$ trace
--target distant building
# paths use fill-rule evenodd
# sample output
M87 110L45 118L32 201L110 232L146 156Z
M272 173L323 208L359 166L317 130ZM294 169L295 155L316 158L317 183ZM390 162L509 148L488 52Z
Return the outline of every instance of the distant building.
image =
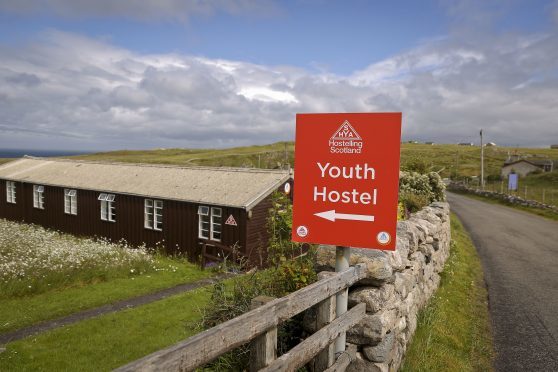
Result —
M236 247L252 266L260 265L267 254L269 235L267 224L269 210L272 206L272 193L277 190L289 193L293 180L288 171L255 169L195 167L94 162L40 158L24 158L0 165L0 218L37 224L53 229L81 236L102 236L114 241L125 239L129 244L154 247L163 242L167 254L183 254L195 262L205 251L206 257L218 256L220 247Z
M558 144L554 144L549 147L552 149L558 149Z
M474 143L470 142L468 143L460 143L457 145L462 146L474 146Z
M426 145L434 145L434 142L432 142L428 141L430 142L425 142Z
M487 147L493 147L497 146L496 143L492 142L489 142L484 145Z
M513 158L509 158L504 164L501 170L501 174L503 178L507 178L510 173L516 173L520 176L523 177L529 174L537 171L550 172L553 170L553 161L549 159L521 159L517 160Z
M406 143L413 144L418 144L418 141L414 140L410 140Z

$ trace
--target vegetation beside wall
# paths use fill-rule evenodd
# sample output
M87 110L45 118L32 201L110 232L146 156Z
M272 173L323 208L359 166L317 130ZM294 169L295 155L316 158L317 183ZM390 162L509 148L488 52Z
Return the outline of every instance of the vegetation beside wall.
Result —
M314 267L315 247L310 246L305 248L302 244L291 241L292 214L292 205L288 197L284 193L277 192L272 195L272 207L269 212L268 228L271 235L268 260L269 268L265 270L251 272L244 276L233 279L226 282L216 284L212 290L210 303L205 312L201 327L207 329L238 316L250 310L252 299L258 296L282 297L288 294L316 281L317 277ZM210 369L218 371L243 370L249 367L249 349L246 345L223 355L210 365ZM281 324L278 334L278 353L282 354L292 348L298 342L303 331L302 326L302 314Z
M442 273L439 289L432 298L428 306L419 313L417 330L407 351L404 364L401 370L405 372L482 371L491 371L494 352L492 344L488 306L488 297L484 282L482 268L475 249L467 233L456 216L452 214L451 221L452 248L450 256Z
M407 214L416 212L433 202L440 201L445 201L445 193L444 195L445 186L439 174L435 172L430 172L423 174L413 171L400 171L399 188L399 201L403 206Z

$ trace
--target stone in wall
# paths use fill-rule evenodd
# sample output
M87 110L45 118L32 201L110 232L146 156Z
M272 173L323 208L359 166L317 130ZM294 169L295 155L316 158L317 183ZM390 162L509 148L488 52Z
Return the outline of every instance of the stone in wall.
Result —
M355 359L351 363L347 371L396 371L403 361L406 349L416 329L418 312L428 301L439 285L441 272L449 255L450 243L450 226L449 205L444 202L436 202L414 214L407 220L398 222L397 231L397 248L395 252L390 252L355 248L351 249L351 265L362 263L366 264L367 278L353 286L349 292L349 307L359 303L366 303L366 315L358 324L347 332L347 342L357 350ZM318 252L318 266L324 270L333 271L335 264L335 246L321 246Z

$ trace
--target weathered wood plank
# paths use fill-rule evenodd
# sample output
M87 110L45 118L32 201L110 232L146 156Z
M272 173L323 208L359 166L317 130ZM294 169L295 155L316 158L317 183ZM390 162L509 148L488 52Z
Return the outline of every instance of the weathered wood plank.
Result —
M365 316L366 304L360 303L347 312L343 314L328 325L315 333L276 360L267 367L261 370L267 372L293 371L309 362L316 354L335 339L341 333L346 331L357 323Z
M237 317L176 344L121 367L116 371L154 371L158 370L173 371L186 371L191 370L212 360L222 354L248 342L268 329L335 294L341 290L350 286L366 276L366 268L364 264L359 264L322 281L317 282L279 299L274 300L256 309Z
M344 372L348 367L351 362L356 356L351 354L348 350L339 356L332 366L325 370L323 371L326 372Z
M251 342L250 361L250 371L257 371L267 366L276 359L277 353L277 327L272 327L264 333L258 336ZM251 301L251 309L255 309L275 299L275 298L267 296L258 296Z
M332 296L316 305L316 320L315 329L319 330L332 322L335 318L335 308L336 296ZM313 362L312 369L313 372L323 371L333 364L335 358L334 347L334 343L331 343L323 349L316 357ZM332 272L320 272L318 275L318 280L322 280L336 274Z

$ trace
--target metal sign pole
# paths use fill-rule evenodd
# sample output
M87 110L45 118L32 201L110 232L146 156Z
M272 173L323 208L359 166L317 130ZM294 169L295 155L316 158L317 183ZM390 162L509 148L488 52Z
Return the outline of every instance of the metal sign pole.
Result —
M349 269L350 263L350 248L343 246L336 246L336 261L335 272L341 272ZM336 317L338 317L346 312L348 308L348 287L338 293L336 296ZM335 356L338 357L341 353L345 352L346 340L346 333L342 332L335 341Z

